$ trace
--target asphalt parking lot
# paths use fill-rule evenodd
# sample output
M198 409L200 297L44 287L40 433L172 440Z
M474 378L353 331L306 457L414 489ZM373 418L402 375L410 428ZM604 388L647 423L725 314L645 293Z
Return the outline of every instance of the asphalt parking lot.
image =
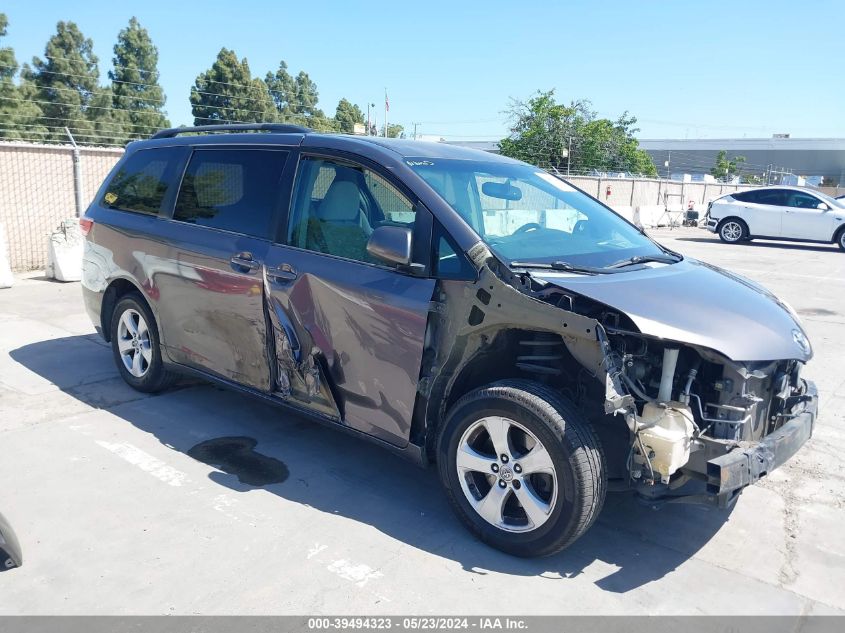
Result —
M845 370L845 255L834 247L761 242L729 246L699 229L660 229L653 234L672 249L744 274L775 291L801 314L817 353L804 374L819 385L822 412L813 438L791 462L745 493L731 512L681 505L652 510L626 495L611 494L596 526L571 548L549 559L523 560L501 554L475 541L452 516L433 469L422 470L377 448L243 397L205 384L187 384L152 398L133 391L119 379L108 346L97 337L83 310L78 284L57 284L35 274L19 277L14 288L0 291L0 508L18 532L24 551L24 567L0 573L0 614L327 614L502 614L814 614L845 613ZM261 474L229 475L204 463L201 442L232 437L226 456L235 462L255 450L266 458Z

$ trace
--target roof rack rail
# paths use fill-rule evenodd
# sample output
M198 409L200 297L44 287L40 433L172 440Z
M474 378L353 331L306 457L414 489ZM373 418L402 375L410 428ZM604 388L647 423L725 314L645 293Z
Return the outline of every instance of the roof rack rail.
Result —
M245 123L241 124L221 124L163 129L152 135L150 139L172 138L184 133L213 132L263 131L281 133L299 133L303 134L313 131L311 128L290 124L266 123Z

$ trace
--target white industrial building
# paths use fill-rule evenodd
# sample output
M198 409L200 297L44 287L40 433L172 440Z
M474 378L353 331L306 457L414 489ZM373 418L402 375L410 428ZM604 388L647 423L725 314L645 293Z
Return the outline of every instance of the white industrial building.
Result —
M845 139L823 138L790 138L786 135L777 135L771 138L718 139L644 139L639 141L640 147L650 154L661 175L667 173L666 162L669 162L668 172L672 174L707 174L714 165L718 152L725 150L729 159L742 155L746 160L743 172L763 175L770 174L773 182L797 184L800 176L809 184L817 184L823 177L826 183L845 185Z

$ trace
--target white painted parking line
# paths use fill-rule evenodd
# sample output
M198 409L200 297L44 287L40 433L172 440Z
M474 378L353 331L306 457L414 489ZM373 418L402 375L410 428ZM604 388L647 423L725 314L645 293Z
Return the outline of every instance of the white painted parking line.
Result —
M181 486L188 481L186 474L168 465L138 448L126 442L116 443L111 443L97 440L96 444L114 453L129 463L134 465L162 481L172 486Z

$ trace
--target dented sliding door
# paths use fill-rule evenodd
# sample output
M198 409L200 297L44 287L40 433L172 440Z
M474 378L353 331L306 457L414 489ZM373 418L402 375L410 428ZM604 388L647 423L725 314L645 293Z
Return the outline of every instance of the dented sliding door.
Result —
M419 376L428 311L435 280L416 277L385 268L285 246L271 246L264 269L266 298L275 355L275 392L277 396L325 415L333 415L344 424L399 446L407 445Z

